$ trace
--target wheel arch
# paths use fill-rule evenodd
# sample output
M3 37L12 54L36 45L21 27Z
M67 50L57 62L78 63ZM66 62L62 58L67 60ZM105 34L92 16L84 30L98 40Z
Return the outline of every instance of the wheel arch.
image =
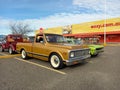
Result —
M13 51L15 51L15 48L11 43L8 48L8 49L11 48L12 48Z
M58 52L53 51L53 52L50 53L48 59L49 62L50 60L51 55L55 54L59 55L63 62L64 60L62 54Z
M23 48L20 49L20 53L23 52L21 51L26 49Z

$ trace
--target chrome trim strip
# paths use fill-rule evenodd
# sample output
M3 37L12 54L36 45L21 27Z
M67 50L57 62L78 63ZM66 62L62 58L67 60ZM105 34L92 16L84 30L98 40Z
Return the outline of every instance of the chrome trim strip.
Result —
M37 53L29 52L26 53L31 54L44 57L48 58L49 56Z

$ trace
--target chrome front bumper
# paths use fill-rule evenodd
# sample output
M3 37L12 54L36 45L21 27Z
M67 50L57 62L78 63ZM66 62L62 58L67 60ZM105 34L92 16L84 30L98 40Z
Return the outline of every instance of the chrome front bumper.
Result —
M85 55L87 56L83 56L75 58L70 58L70 59L65 61L65 64L68 66L80 63L84 61L86 59L90 58L90 55Z

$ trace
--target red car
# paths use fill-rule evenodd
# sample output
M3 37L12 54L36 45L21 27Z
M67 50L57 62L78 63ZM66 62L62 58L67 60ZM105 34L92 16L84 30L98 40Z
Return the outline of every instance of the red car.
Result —
M9 34L9 36L8 34L2 42L0 46L0 51L2 52L6 49L8 49L9 53L12 54L16 51L16 46L17 42L23 42L23 38L22 35L18 34Z

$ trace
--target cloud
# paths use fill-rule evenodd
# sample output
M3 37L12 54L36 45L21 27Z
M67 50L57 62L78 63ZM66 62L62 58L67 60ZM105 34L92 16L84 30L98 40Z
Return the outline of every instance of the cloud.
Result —
M120 17L120 0L73 0L73 5L79 7L76 9L82 8L86 8L90 10L94 10L95 12L93 13L99 13L97 12L104 13L105 13L109 15L117 15L118 16L119 15Z
M73 0L73 5L75 5L81 7L92 9L97 10L97 11L104 10L105 0Z
M10 22L14 21L10 19L7 19L0 17L0 36L1 34L5 34L5 35L9 33L10 33L9 26Z
M73 24L81 23L85 22L89 22L99 20L101 20L105 18L105 6L106 4L106 17L109 18L120 17L120 1L118 0L106 0L106 3L105 2L105 0L101 1L103 0L86 0L88 1L82 0L73 0L73 6L71 7L75 6L75 7L72 12L68 12L58 13L51 15L50 15L46 17L33 19L16 20L13 19L5 18L0 17L0 34L9 34L10 32L9 27L10 23L18 21L24 22L29 24L31 28L35 30L41 28L41 27L46 28L61 26L63 26ZM82 8L82 11L79 10Z
M63 11L51 13L51 16L49 13L49 17L47 14L45 17L32 19L17 20L13 19L0 17L0 34L9 34L10 32L9 27L10 23L18 21L18 22L20 21L29 24L31 28L35 30L41 28L48 28L52 27L63 26L67 25L80 23L87 22L91 22L93 21L105 19L105 15L107 19L108 18L120 17L120 0L72 0L72 5L69 0L69 5L64 4L69 7L61 6L60 9L61 7L68 10L66 11L63 10ZM49 7L51 7L52 3L52 2L45 5L50 5L48 8L49 12L51 9ZM59 6L57 5L61 3L59 3L58 4L56 0L56 4L53 5ZM27 6L30 6L32 9L31 4ZM41 7L45 7L44 4ZM46 3L45 1L41 3ZM62 0L62 1L60 0L62 2L64 1ZM24 6L23 4L22 8ZM20 6L16 7L19 8L19 7ZM17 5L16 3L15 6ZM67 1L66 3L68 3ZM43 9L44 12L44 8ZM47 9L46 7L45 9ZM105 9L106 7L106 11ZM26 0L25 1L26 3ZM55 9L55 6L54 7ZM54 14L55 13L57 14Z
M109 1L107 1L106 4L106 10L107 14L115 15L113 14L115 14L120 16L120 0L112 0L114 1L111 0Z
M40 19L28 19L24 20L24 22L29 23L31 26L32 27L36 29L38 29L42 27L42 28L46 28L55 27L68 25L81 23L86 22L92 22L93 21L105 19L105 17L104 13L102 14L95 14L97 13L91 14L84 14L86 13L80 14L66 13L58 13L54 15L53 15ZM106 15L107 18L113 18L117 16Z
M33 27L37 29L41 28L39 27L47 28L61 26L69 25L72 24L86 22L90 22L91 21L104 19L104 17L103 16L105 15L100 15L96 14L92 15L92 17L89 16L91 15L85 14L73 14L61 13L63 14L58 14L51 16L41 19L27 19L23 21L32 25L32 27Z
M55 27L68 25L73 24L81 23L85 22L89 22L93 21L100 20L104 19L104 14L91 14L93 15L87 14L80 14L64 13L58 13L54 15L53 15L40 19L29 19L19 20L7 19L1 18L0 21L1 21L0 24L0 28L1 28L4 30L0 30L0 35L1 33L3 34L8 33L6 34L10 33L9 27L10 23L13 23L17 21L19 22L23 22L29 24L31 28L32 29L36 30L42 27L42 28L46 28ZM113 17L111 16L106 16L109 17Z

